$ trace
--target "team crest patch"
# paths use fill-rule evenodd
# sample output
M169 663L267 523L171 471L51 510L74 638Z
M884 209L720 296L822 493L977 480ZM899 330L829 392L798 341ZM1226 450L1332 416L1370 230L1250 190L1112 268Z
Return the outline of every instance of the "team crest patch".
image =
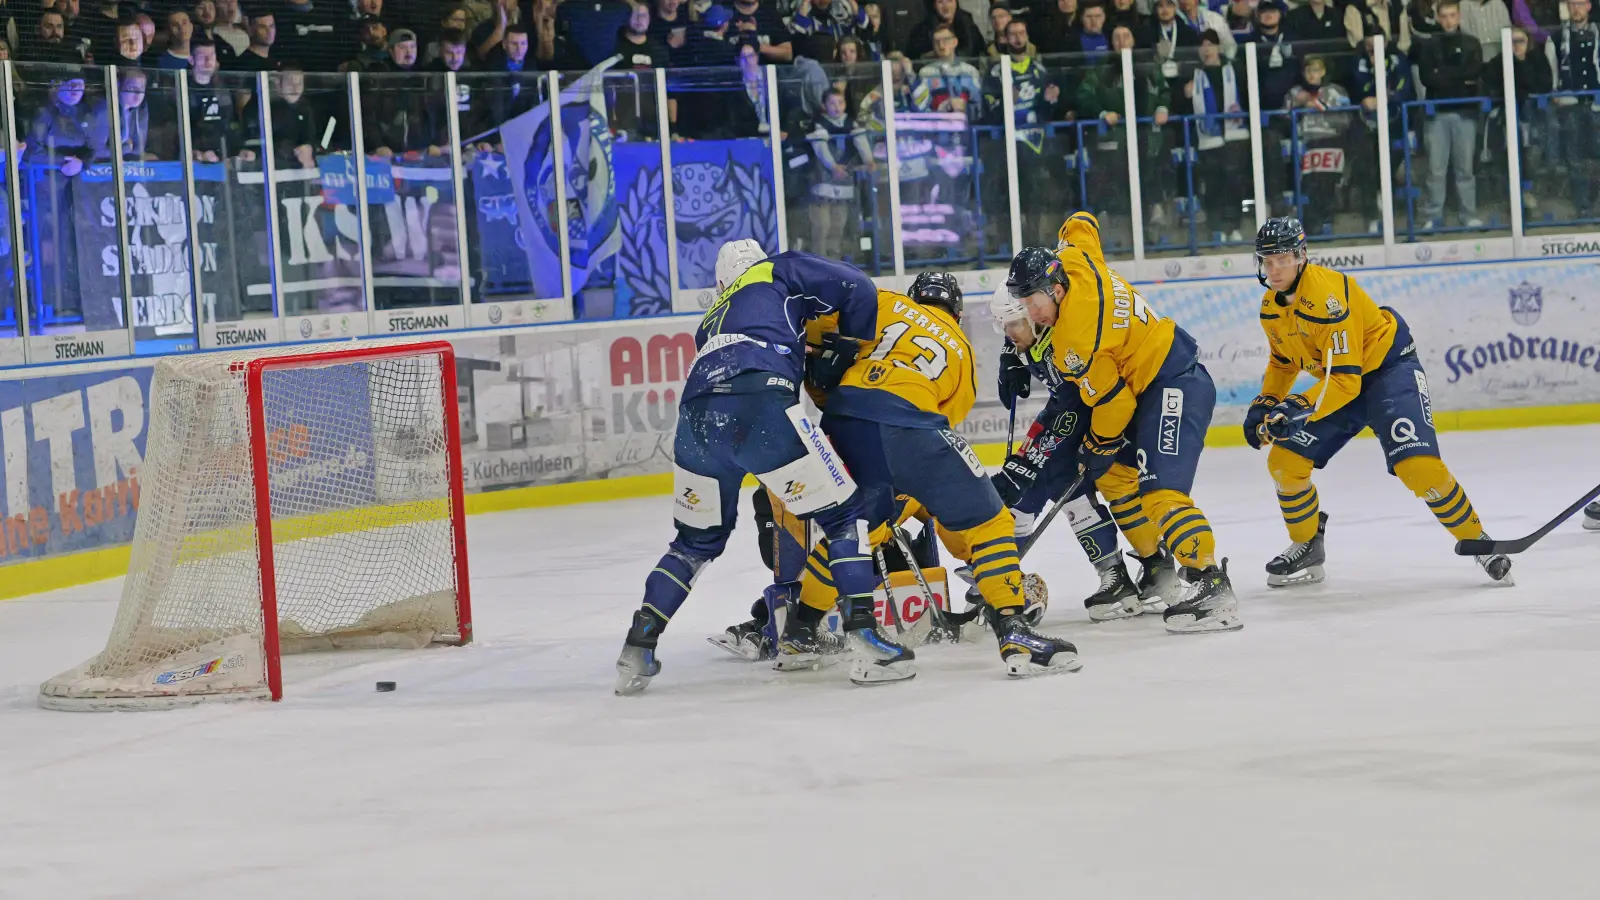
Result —
M1344 309L1340 302L1336 297L1329 295L1326 300L1325 307L1327 314L1330 318L1337 318L1343 314Z
M1087 365L1084 361L1074 350L1069 349L1064 352L1062 359L1062 365L1068 375L1075 375L1079 374L1086 369Z
M865 380L870 384L879 382L887 375L887 367L879 364L874 364L869 367L865 376Z

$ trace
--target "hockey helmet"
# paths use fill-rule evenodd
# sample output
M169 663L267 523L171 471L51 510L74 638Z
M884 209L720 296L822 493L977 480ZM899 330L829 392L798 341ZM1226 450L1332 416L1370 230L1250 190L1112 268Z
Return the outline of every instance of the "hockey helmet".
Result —
M995 330L1019 346L1024 342L1019 336L1022 332L1018 326L1025 324L1031 337L1027 342L1030 347L1039 340L1044 330L1028 316L1026 307L1022 301L1005 293L997 293L991 297L990 308Z
M1285 253L1293 253L1302 265L1307 259L1307 240L1303 225L1297 218L1286 216L1269 219L1258 231L1255 243L1255 251L1258 279L1263 286L1268 285L1263 266L1263 258Z
M1045 291L1050 284L1059 284L1066 288L1070 283L1056 255L1044 247L1027 247L1015 256L1009 270L1006 285L1008 295L1021 301L1034 294Z
M908 292L911 299L920 304L937 306L947 309L960 323L964 307L963 296L956 277L952 274L945 272L923 272L917 275Z
M725 291L751 266L767 258L767 255L758 242L752 239L740 239L724 243L719 250L715 264L715 276L719 292Z

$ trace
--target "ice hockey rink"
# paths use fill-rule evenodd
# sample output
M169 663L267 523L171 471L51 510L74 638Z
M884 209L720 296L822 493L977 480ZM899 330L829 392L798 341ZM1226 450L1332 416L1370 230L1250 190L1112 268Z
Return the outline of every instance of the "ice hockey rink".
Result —
M766 579L750 529L742 528L661 641L664 671L641 697L613 697L614 661L643 583L671 532L667 497L486 515L469 519L476 645L288 658L284 699L151 713L69 714L36 708L37 684L102 649L121 585L117 580L0 604L0 898L752 897L1576 898L1600 896L1594 856L1600 849L1600 536L1569 522L1516 561L1516 587L1494 587L1383 465L1376 441L1357 441L1317 479L1330 522L1326 584L1269 593L1260 567L1287 543L1261 455L1239 447L1206 452L1195 497L1211 518L1241 598L1242 632L1174 637L1154 617L1090 626L1080 603L1094 577L1062 520L1026 561L1052 585L1048 626L1079 644L1082 672L1019 682L1005 678L992 640L925 649L915 681L866 689L848 684L843 667L785 677L717 650L704 637L743 617ZM1496 535L1526 534L1600 481L1600 426L1445 434L1444 455ZM396 693L374 692L378 679L398 681Z

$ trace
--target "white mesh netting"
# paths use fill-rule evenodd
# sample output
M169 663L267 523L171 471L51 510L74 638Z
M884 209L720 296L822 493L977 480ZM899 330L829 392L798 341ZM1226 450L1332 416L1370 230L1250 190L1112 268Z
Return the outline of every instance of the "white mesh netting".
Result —
M170 705L219 696L267 696L269 658L258 547L257 502L270 503L276 602L282 652L357 647L412 647L461 639L445 416L456 414L444 399L443 357L438 351L378 359L338 359L262 373L263 434L251 434L244 363L353 349L345 345L167 358L157 363L151 387L149 428L130 564L117 616L104 652L41 686L40 704L58 708L133 708ZM265 442L270 499L256 496L251 441Z

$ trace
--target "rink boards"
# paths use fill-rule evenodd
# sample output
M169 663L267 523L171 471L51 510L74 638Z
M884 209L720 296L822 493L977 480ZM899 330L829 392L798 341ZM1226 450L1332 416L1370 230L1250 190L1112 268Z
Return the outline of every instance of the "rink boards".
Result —
M664 493L670 485L671 441L680 389L692 357L696 315L549 325L441 335L456 345L461 400L463 469L469 513ZM1409 322L1425 368L1434 412L1442 429L1510 427L1600 421L1600 259L1365 269L1354 274L1375 300L1398 310ZM149 406L150 364L94 363L9 371L0 383L0 599L123 574L139 500L138 482ZM1257 319L1263 290L1252 276L1140 284L1150 306L1192 332L1218 388L1218 406L1208 444L1236 444L1245 407L1258 392L1268 350ZM999 339L981 290L999 282L992 273L961 273L970 300L964 326L978 355L978 403L962 431L991 465L1003 451L1010 418L993 393ZM1038 387L1018 411L1019 431L1044 402Z

